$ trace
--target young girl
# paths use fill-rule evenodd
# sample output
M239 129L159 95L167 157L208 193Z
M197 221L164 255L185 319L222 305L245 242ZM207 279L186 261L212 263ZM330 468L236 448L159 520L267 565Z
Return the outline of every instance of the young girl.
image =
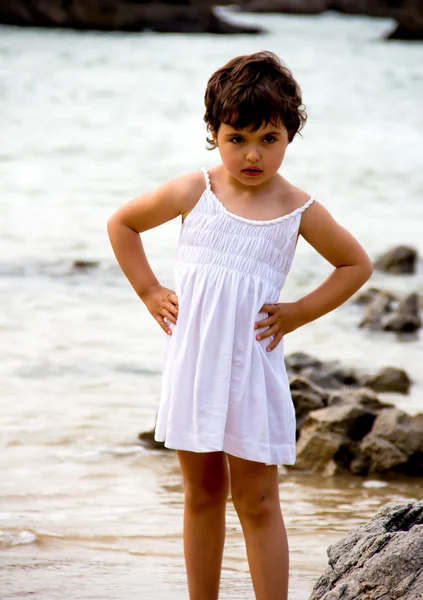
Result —
M306 120L299 86L286 66L270 51L235 58L211 76L205 93L205 121L211 136L208 142L219 150L222 163L214 168L181 176L124 205L107 222L111 243L121 268L147 308L167 335L164 354L162 395L156 427L156 439L177 450L185 489L184 546L190 600L216 600L218 596L225 531L225 512L229 488L243 530L253 585L257 600L287 600L288 588L288 544L279 501L277 465L295 463L295 414L283 357L283 336L339 307L365 283L372 273L372 263L359 243L331 217L321 204L278 174L287 148ZM289 271L299 234L335 267L331 275L314 291L294 302L278 302L281 289ZM138 234L179 216L183 216L177 256L175 291L162 287L152 272Z

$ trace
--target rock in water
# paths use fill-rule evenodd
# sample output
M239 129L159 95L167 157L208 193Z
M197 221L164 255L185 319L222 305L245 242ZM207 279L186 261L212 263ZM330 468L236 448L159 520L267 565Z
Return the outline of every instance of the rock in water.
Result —
M416 269L417 255L417 251L413 248L406 246L398 246L391 249L376 261L374 266L380 270L394 274L410 274L415 273Z
M400 5L398 13L395 17L397 21L397 26L395 30L388 35L386 39L391 40L403 40L408 41L419 40L423 40L423 0L403 0L398 4Z
M208 0L167 0L147 2L140 0L62 0L0 0L0 23L9 25L66 28L81 30L121 31L136 32L147 30L162 32L203 33L258 33L262 31L259 27L239 26L225 21L215 16Z
M139 442L145 447L152 450L169 450L165 447L163 442L157 442L154 437L155 429L139 433L138 438Z
M391 392L404 394L408 394L410 387L411 381L407 373L402 369L394 367L384 367L378 371L375 375L365 375L360 378L360 383L362 386L370 388L377 392Z
M408 333L416 332L421 326L419 300L417 293L411 293L400 300L395 311L382 317L380 322L383 330Z
M374 330L394 331L400 333L410 333L414 332L421 327L420 309L422 308L421 299L415 292L409 294L399 299L389 292L371 287L370 289L357 297L355 303L365 305L365 310L363 318L358 326Z
M329 567L316 583L309 600L423 600L423 501L391 502L384 506L370 522L354 529L343 539L327 549Z
M76 271L85 271L91 269L97 268L100 264L99 261L93 260L76 259L72 262L71 267L71 271L75 272Z
M329 8L329 0L251 0L246 2L241 3L241 10L248 12L261 13L276 13L299 14L320 14Z
M381 290L369 297L369 303L367 304L363 318L358 327L365 327L374 330L380 330L383 317L391 314L393 299L391 293Z
M411 416L395 407L390 407L381 410L374 421L372 429L360 442L360 450L368 466L368 473L377 473L382 474L392 472L400 472L415 476L423 476L420 465L423 460L423 424L421 415Z

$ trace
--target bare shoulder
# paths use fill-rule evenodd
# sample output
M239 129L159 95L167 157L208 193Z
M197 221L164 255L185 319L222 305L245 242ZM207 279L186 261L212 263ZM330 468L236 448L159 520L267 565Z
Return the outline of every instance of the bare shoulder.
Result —
M281 194L286 213L292 212L299 208L303 207L311 198L311 195L305 191L293 185L283 178L281 178L280 186Z
M198 201L206 186L203 172L199 171L185 174L170 180L162 184L157 188L157 192L164 195L171 195L179 205L181 210L181 214L192 209L196 202Z
M184 217L196 205L206 186L202 172L196 172L183 175L165 182L152 191L143 194L126 203L112 215L111 220L119 222L140 233L158 226L181 215Z

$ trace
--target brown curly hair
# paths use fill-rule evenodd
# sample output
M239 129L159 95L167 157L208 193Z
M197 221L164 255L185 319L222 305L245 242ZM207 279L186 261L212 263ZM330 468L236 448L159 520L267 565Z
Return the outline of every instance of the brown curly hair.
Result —
M237 129L249 127L254 131L258 130L263 123L278 125L281 121L288 131L288 138L290 143L305 124L307 117L302 100L301 90L288 67L271 51L264 51L252 54L236 57L215 72L209 79L204 97L206 109L204 117L208 131L217 133L222 122ZM207 138L211 150L217 146L212 138Z

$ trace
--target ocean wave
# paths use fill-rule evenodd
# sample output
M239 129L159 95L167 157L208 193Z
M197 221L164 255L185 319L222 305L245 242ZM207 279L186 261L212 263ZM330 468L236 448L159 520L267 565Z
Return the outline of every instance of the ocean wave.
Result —
M38 539L36 534L31 531L27 530L17 531L9 531L0 530L0 547L9 547L37 543Z

